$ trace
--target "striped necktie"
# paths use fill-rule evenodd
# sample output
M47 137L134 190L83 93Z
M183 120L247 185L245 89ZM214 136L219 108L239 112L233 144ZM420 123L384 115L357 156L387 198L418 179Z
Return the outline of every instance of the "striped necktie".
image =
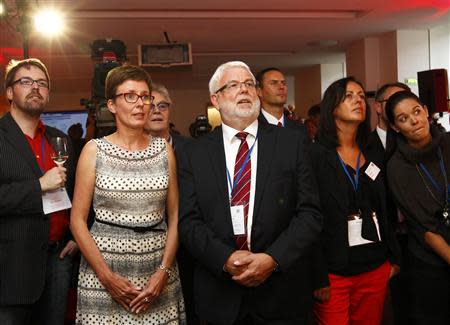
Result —
M238 249L248 250L247 239L247 221L249 205L251 178L251 161L250 156L243 168L242 167L249 151L249 147L246 140L248 133L244 132L240 132L235 135L241 142L237 154L235 162L234 173L233 188L231 200L231 206L240 205L244 205L244 216L245 234L235 236ZM239 173L242 168L243 170L239 179L237 180Z

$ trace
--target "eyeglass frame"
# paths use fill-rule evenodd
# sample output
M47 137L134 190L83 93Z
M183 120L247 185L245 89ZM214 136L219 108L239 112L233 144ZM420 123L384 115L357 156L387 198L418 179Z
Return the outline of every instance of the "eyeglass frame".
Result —
M110 99L114 99L122 95L125 101L126 102L130 104L134 104L138 102L139 99L141 99L142 103L145 105L151 105L153 102L155 98L155 97L150 94L139 95L139 94L132 92L125 92L127 93L122 93L116 94ZM136 101L132 102L127 100L126 95L136 95L137 97ZM150 98L150 103L146 104L143 99L144 96L149 96Z
M232 83L233 85L234 83L239 84L239 88L236 89L239 90L243 87L241 86L244 85L248 88L251 88L256 89L256 82L251 79L247 79L249 80L241 81L231 81L227 83L221 87L217 90L216 90L215 94L217 94L220 92L228 90L228 89ZM248 85L249 82L253 83L250 85Z
M156 106L152 101L152 103L150 107L152 112L155 108L158 108L159 111L164 112L169 110L171 105L171 103L164 101L159 102ZM167 106L167 108L162 109L158 106L162 104L166 104Z
M11 85L12 86L18 83L23 87L29 88L33 87L33 86L35 82L38 87L38 88L42 88L49 89L49 85L50 86L48 81L44 79L36 79L36 80L29 77L22 77L12 82ZM29 82L31 81L31 84L28 85L23 83L24 79L25 80ZM46 84L38 84L43 82Z

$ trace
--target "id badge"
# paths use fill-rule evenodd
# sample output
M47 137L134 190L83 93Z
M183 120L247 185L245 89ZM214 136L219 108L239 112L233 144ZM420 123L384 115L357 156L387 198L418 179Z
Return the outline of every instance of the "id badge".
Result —
M234 235L244 235L245 233L244 209L244 205L236 205L230 207L231 217Z
M348 217L348 237L349 245L350 247L371 243L374 241L367 240L363 238L361 234L362 230L362 219L360 214L353 214Z
M370 162L369 166L366 168L365 172L366 176L367 174L374 182L377 177L380 171L380 168L373 163L374 162Z

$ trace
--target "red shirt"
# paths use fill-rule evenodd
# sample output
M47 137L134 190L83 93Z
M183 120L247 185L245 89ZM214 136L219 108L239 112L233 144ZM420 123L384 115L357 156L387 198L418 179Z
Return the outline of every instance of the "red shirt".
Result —
M43 123L39 121L34 138L32 138L25 134L25 136L35 156L37 162L41 169L43 174L47 171L56 166L56 165L51 158L51 153L53 150L49 143L45 137L45 127ZM50 224L49 241L52 242L57 241L63 239L64 235L68 229L69 223L69 215L68 210L63 210L52 213L50 216ZM44 139L44 152L42 152L42 142Z

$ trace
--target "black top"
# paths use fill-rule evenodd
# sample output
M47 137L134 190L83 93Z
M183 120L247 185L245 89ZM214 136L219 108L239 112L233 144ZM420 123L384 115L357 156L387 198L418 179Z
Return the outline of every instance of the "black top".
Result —
M321 242L323 257L320 262L321 268L325 268L327 272L345 276L358 274L375 269L389 258L395 263L399 263L399 248L392 229L387 221L385 188L382 172L373 180L365 174L366 169L372 160L369 154L363 153L367 162L360 169L359 184L357 192L355 192L340 162L335 148L328 148L318 142L311 145L311 156L313 169L318 183L321 206L321 210L324 217L324 226L321 236ZM381 241L357 246L350 247L348 241L348 215L361 210L363 221L362 237L366 238L376 231L375 225L371 222L370 214L373 210L377 214L380 229ZM356 174L350 166L346 166L351 174Z
M432 142L423 148L418 150L409 146L403 137L398 137L397 144L397 150L388 164L388 177L389 185L399 207L405 215L408 227L408 251L415 256L425 262L436 265L446 265L445 261L439 256L425 243L424 234L428 231L440 234L450 245L450 229L442 224L442 219L438 219L434 214L441 209L445 200L442 193L438 192L429 181L426 175L422 173L427 184L428 190L418 171L416 165L422 162L442 189L444 185L444 179L439 166L438 149L441 148L447 178L450 178L450 133L440 133L437 128L431 127ZM435 197L440 200L440 204L434 200L429 190L433 191Z

